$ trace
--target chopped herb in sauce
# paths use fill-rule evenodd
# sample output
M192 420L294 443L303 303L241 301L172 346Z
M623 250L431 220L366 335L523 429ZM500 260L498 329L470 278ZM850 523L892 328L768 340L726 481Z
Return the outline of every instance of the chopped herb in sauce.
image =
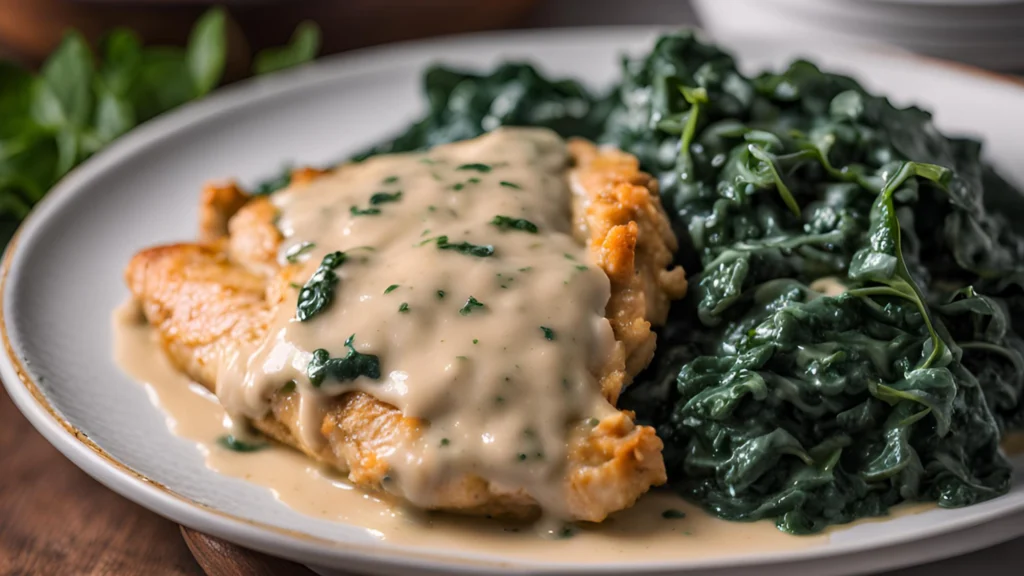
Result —
M459 311L459 314L465 316L470 314L473 310L477 308L482 308L486 306L471 295L464 305Z
M447 438L442 438L440 442L440 446L444 447L449 445L450 443L449 439Z
M354 216L373 215L377 215L381 214L381 210L377 208L371 208L361 209L354 205L350 207L350 213Z
M371 195L369 202L372 205L377 205L396 202L400 201L402 197L402 191L398 191L393 193L383 192L378 192Z
M472 177L467 180L468 185L469 184L477 184L481 182L482 181L478 178L476 177Z
M478 344L479 342L479 340L478 339L474 339L472 340L473 344Z
M517 190L521 190L522 188L521 186L515 183L507 181L500 181L500 186Z
M454 184L450 186L450 190L451 189L455 191L460 191L464 188L465 184L460 182Z
M297 385L295 380L290 381L281 388L281 393L290 393L295 391Z
M398 175L393 175L386 178L381 182L384 184L391 184L396 183L399 179Z
M301 289L302 287L302 285L298 283L294 282L289 282L289 286L295 289Z
M532 266L529 266L525 267L519 268L519 271L522 272L528 272L533 270Z
M493 255L496 249L491 245L478 245L467 242L455 243L450 243L447 236L439 236L436 240L438 248L442 250L452 250L461 254L479 257L489 257Z
M400 287L398 284L393 284L389 286L388 286L383 293L385 296Z
M300 257L315 248L316 244L312 242L304 242L294 245L287 250L285 256L286 261L290 263L295 263L299 262Z
M576 270L580 271L584 271L588 270L588 267L585 265L580 264L582 265L576 265Z
M463 171L475 171L483 173L489 173L492 169L491 165L480 163L467 163L469 164L464 164L457 167L456 170Z
M686 513L680 510L676 509L666 509L661 513L662 518L669 519L682 519L686 517Z
M444 299L446 294L445 291L441 290L437 290L436 292L438 300L442 300Z
M553 341L557 338L554 330L544 326L539 327L543 333L546 340Z
M219 437L216 442L222 447L235 452L246 453L258 451L268 447L270 443L264 442L257 442L253 443L240 440L231 434L227 434Z
M297 320L306 321L327 308L333 300L335 288L338 282L338 277L334 271L344 263L346 256L344 252L336 251L324 256L320 265L299 292L297 306Z
M345 341L345 345L349 350L344 358L331 358L328 351L324 349L318 349L314 351L306 371L311 384L318 389L326 379L342 382L347 382L363 376L376 380L380 378L380 364L379 359L376 355L364 354L356 351L352 344L354 339L354 333Z
M411 309L410 308L407 302L402 302L397 310L401 313L405 313L407 312Z
M496 215L490 224L504 230L517 230L535 234L538 232L538 227L533 223L525 219L508 217L510 216Z
M600 423L599 419L595 418L592 417L587 420L588 425L595 427Z
M575 261L576 259L574 256L568 253L563 253L564 257L569 260Z

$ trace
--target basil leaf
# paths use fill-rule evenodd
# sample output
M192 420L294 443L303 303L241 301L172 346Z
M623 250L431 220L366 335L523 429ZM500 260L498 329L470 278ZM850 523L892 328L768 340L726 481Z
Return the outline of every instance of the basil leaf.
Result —
M45 104L45 113L41 116L46 120L45 124L57 127L70 126L80 127L86 124L92 111L92 83L94 72L94 64L91 52L80 33L71 32L66 35L56 50L46 61L41 70L41 79L45 86L48 97L53 99Z
M144 49L136 83L129 92L130 99L135 109L138 121L142 122L191 100L198 95L184 51L179 48L167 47L152 47Z
M96 136L102 144L108 143L134 127L136 123L133 108L128 100L112 91L104 88L99 92L94 122L94 131Z
M204 13L197 22L191 31L186 51L186 56L188 67L195 89L196 95L204 95L216 87L222 77L225 66L227 51L226 28L226 14L223 8L215 7Z
M77 162L79 153L79 139L78 132L72 128L64 128L56 136L56 140L58 153L56 171L56 176L59 178L71 170Z
M98 71L98 75L106 89L118 96L127 96L132 86L137 79L142 62L142 47L138 37L134 32L126 29L115 29L101 41L102 62Z
M253 73L259 75L270 73L296 66L305 63L314 59L319 51L321 40L321 34L319 26L315 23L310 21L304 21L299 24L293 34L289 43L285 46L273 48L267 48L257 53L253 61Z
M0 143L0 213L6 213L21 218L27 213L27 209L41 198L56 180L58 169L58 153L55 139L40 132L27 132L20 137Z
M34 79L28 71L9 63L0 61L0 116L3 120L0 124L0 162L4 157L3 144L5 140L21 137L23 133L36 127L31 116Z

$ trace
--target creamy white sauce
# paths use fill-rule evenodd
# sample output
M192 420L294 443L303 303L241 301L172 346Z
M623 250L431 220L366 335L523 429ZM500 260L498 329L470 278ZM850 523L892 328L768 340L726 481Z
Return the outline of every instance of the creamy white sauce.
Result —
M150 327L138 322L135 308L126 305L114 317L115 359L126 373L145 385L154 404L164 412L172 433L195 442L204 455L209 469L268 488L280 502L308 516L360 526L383 542L438 552L447 551L502 555L512 558L556 563L583 562L597 565L610 562L649 561L715 557L797 549L828 544L828 534L795 537L778 531L772 522L734 523L712 517L695 506L666 491L649 492L633 508L615 514L599 525L589 524L580 528L572 538L552 540L538 538L529 526L488 519L412 512L409 508L393 506L345 482L332 471L319 466L297 451L274 444L258 452L240 453L222 447L216 440L225 433L222 424L225 413L214 395L176 370L164 356ZM685 519L666 519L661 516L667 509L685 513ZM907 508L899 513L917 512L921 508Z
M601 396L598 378L616 342L604 312L611 291L608 278L573 237L570 192L564 177L569 157L564 142L550 130L502 129L475 140L438 147L427 153L384 156L347 167L271 197L281 213L277 224L283 234L282 257L307 244L298 281L310 279L326 254L341 250L348 257L336 271L338 279L332 304L308 321L296 320L296 289L271 323L268 339L258 349L234 351L218 375L217 396L233 418L257 418L267 413L271 393L293 380L300 394L300 440L310 451L318 451L325 440L320 432L325 397L359 389L430 425L423 435L401 443L388 457L390 490L425 509L436 505L437 487L459 473L479 476L504 490L527 492L551 516L568 518L563 477L570 431L580 422L603 417L616 410ZM344 357L351 336L355 351L379 357L381 377L313 385L306 374L313 350L326 349L332 358ZM441 235L450 243L493 247L493 256L481 257L440 248ZM492 222L498 216L527 220L537 232L500 228ZM387 201L372 203L375 194L387 195Z
M816 279L809 286L810 289L821 293L827 296L838 296L846 292L848 289L846 285L842 283L840 278L833 276L829 276Z

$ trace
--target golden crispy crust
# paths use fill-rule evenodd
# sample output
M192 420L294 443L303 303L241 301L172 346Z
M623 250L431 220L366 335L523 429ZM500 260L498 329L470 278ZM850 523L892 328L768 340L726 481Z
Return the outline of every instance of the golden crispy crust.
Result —
M228 235L228 220L249 200L249 196L234 182L224 184L209 184L204 187L201 195L199 211L199 242L209 243Z
M683 297L687 289L685 273L681 267L670 268L677 242L659 199L657 179L639 170L639 161L633 156L614 149L600 149L589 142L579 139L570 141L569 148L576 165L570 173L570 181L574 194L574 211L576 236L587 243L613 284L606 312L626 360L621 381L606 379L602 382L605 395L613 404L633 376L649 364L655 351L656 337L651 325L665 323L671 301Z
M282 304L295 267L278 268L276 253L282 237L274 225L274 206L265 198L255 198L240 208L225 203L229 236L206 245L182 244L146 249L132 258L125 279L174 364L200 383L214 390L220 357L228 347L262 341L275 306ZM655 340L646 316L650 310L663 322L669 300L686 290L682 271L666 272L675 240L668 228L659 228L664 218L650 178L638 184L646 175L628 170L628 161L611 166L603 153L574 142L578 165L573 174L588 202L576 205L580 229L613 283L608 311L618 343L601 380L605 395L614 403L621 389L649 360ZM329 402L320 430L326 442L321 450L306 449L298 439L298 393L278 391L271 400L271 412L254 422L255 427L270 436L348 474L353 484L373 490L387 491L388 466L385 455L404 439L420 435L424 423L364 393L352 391ZM610 513L629 506L651 486L666 482L661 442L651 427L634 425L631 413L621 412L603 419L597 426L577 430L571 439L566 479L568 509L576 520L601 521ZM523 492L503 490L474 475L462 475L437 488L434 508L462 513L526 517L539 513L536 503ZM299 186L320 174L307 169L293 174L293 182Z

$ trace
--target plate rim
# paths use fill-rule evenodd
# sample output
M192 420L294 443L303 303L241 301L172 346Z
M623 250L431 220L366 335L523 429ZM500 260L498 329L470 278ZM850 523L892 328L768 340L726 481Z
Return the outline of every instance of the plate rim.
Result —
M517 569L538 573L574 573L607 574L626 569L650 573L794 564L884 550L953 533L1024 511L1024 500L1010 506L943 523L878 542L871 539L801 549L693 559L607 563L599 565L546 564L535 561L506 560L469 554L435 552L388 543L355 543L325 538L230 514L178 494L173 489L145 477L105 451L56 411L24 366L9 335L5 303L12 271L16 281L18 267L25 263L17 256L25 238L31 242L51 213L89 188L87 184L141 151L158 144L162 139L236 108L245 107L323 83L345 80L377 65L397 66L410 56L437 45L469 47L477 43L518 42L522 47L538 40L565 42L612 33L639 39L671 28L644 26L607 26L599 27L558 28L461 34L373 47L327 57L303 67L265 77L244 80L144 123L71 171L37 205L18 228L4 252L0 270L0 338L4 344L0 360L0 378L16 406L44 438L83 471L122 496L176 522L249 547L300 561L334 561L342 557L371 568L452 570ZM870 50L870 43L859 49L876 57L917 60L926 67L944 67L947 73L971 75L976 81L1013 87L1024 100L1024 82L967 65L911 55L897 49ZM1006 540L1024 533L1024 525L1018 534L1009 534Z

